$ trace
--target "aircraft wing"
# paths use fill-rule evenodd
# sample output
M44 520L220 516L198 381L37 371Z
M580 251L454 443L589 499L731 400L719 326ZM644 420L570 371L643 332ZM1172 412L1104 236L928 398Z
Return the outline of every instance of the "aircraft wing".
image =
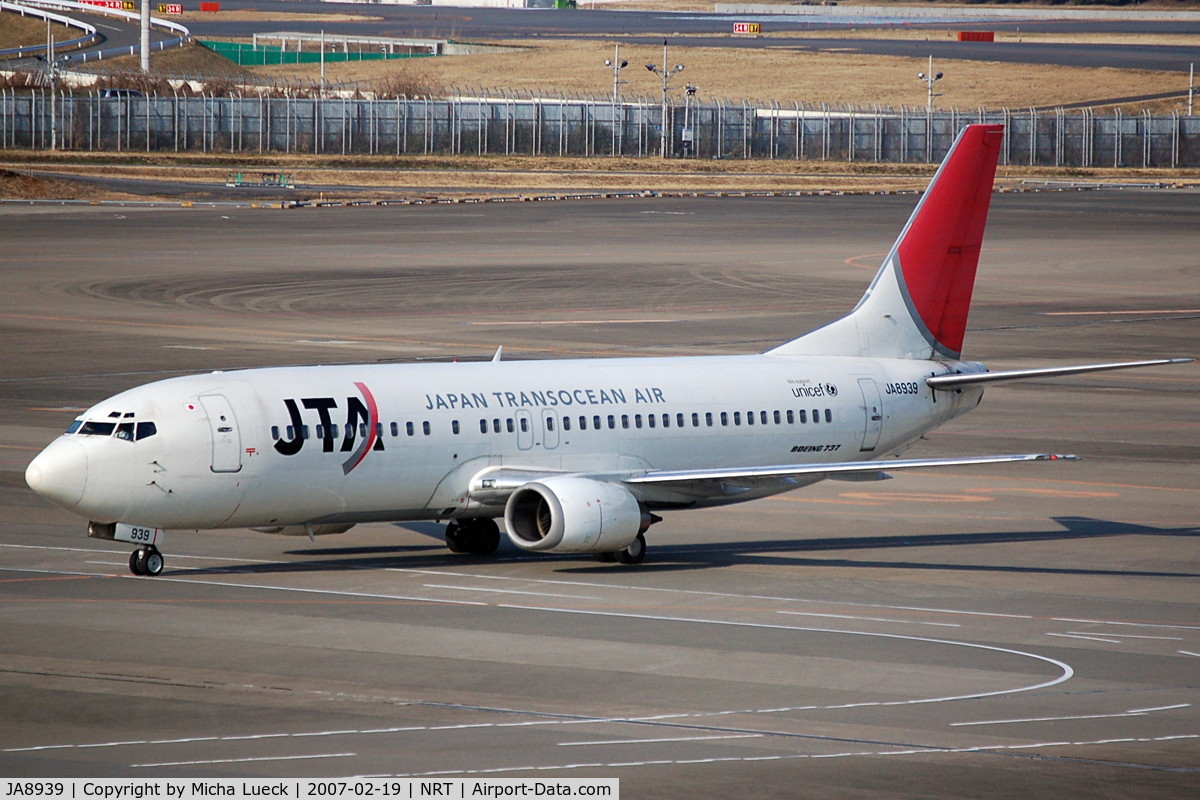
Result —
M1059 377L1087 373L1163 365L1188 363L1194 360L1190 358L1177 358L1124 362L1118 362L1059 367L962 374L952 374L930 377L925 379L926 384L937 390L948 390L970 385L976 385L997 382L1048 377Z
M839 476L872 475L888 470L1004 463L1060 460L1077 461L1079 456L1041 453L949 458L914 459L881 461L864 461L818 464L784 465L738 468L664 471L652 471L636 476L624 478L622 482L630 484L666 484L705 481L782 478L813 475L835 478Z

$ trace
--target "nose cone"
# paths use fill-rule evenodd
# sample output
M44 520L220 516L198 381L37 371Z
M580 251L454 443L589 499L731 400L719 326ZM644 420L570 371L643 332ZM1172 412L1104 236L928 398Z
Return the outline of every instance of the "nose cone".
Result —
M37 493L48 500L66 508L73 508L82 498L86 485L88 462L86 452L81 444L69 438L64 437L55 441L39 454L28 467L25 474L27 484Z

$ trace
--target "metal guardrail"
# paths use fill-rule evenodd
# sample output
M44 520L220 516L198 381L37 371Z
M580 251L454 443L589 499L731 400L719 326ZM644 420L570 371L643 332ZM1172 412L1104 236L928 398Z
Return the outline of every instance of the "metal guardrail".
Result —
M1004 124L1001 164L1091 167L1200 167L1200 117L1143 113L1133 115L999 110L968 113L897 110L847 110L744 101L667 107L664 126L663 108L655 102L613 102L568 98L330 99L262 94L235 96L100 97L98 92L51 94L41 88L29 93L0 89L0 148L47 148L51 143L51 119L58 120L54 138L62 148L81 150L326 153L375 155L434 154L646 157L658 155L664 129L671 157L848 161L853 162L938 163L962 127L975 121Z
M73 27L84 31L85 35L74 39L55 43L56 49L65 50L88 44L97 38L97 28L82 21L24 4L13 3L6 0L0 0L0 12L16 13L22 16L30 15L45 20L57 22L67 27ZM47 52L47 43L13 48L0 49L0 58L12 56L18 57Z
M91 14L100 14L140 23L140 13L99 6L88 5L72 0L25 0L22 4L28 7L40 7L80 11ZM191 40L190 30L179 23L151 16L151 26L177 33L177 37L153 43L151 50L159 51L184 44ZM72 55L72 61L76 63L92 61L140 53L140 44Z

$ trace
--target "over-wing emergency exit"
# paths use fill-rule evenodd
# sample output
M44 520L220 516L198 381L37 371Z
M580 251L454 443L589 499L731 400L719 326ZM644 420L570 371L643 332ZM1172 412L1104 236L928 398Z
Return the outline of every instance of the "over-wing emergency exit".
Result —
M740 356L533 361L462 363L277 368L195 375L156 382L108 398L88 410L29 464L25 480L38 494L89 520L89 535L133 543L130 567L135 574L161 574L163 530L249 528L269 533L309 535L340 533L363 521L446 520L446 543L453 552L492 554L505 534L516 547L536 553L590 553L603 560L642 561L647 529L668 512L737 503L791 491L825 479L880 480L901 469L1073 458L1049 453L990 455L942 459L878 460L902 453L921 436L978 405L986 383L1189 361L1170 359L998 372L960 358L1002 134L999 125L970 125L963 129L862 299L849 315L762 354Z

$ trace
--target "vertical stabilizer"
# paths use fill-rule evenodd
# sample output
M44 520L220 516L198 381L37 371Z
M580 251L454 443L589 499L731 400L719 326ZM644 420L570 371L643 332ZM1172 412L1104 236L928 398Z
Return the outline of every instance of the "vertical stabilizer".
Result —
M836 355L926 359L940 357L955 359L960 357L1004 126L976 124L964 127L862 299L850 315L769 352L781 355Z

